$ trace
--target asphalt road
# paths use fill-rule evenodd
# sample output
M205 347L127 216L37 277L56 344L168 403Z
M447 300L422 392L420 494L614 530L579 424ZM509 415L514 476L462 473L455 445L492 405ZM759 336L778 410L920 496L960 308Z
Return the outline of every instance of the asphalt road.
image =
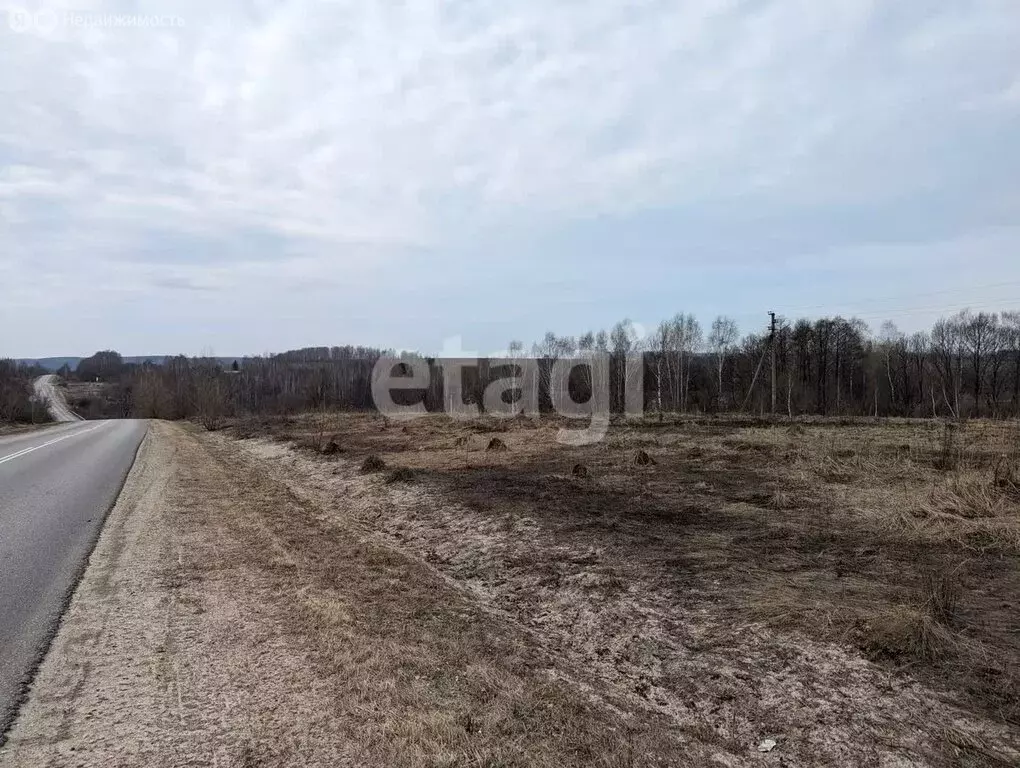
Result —
M70 422L78 421L82 419L68 407L62 393L56 386L57 377L53 374L48 374L37 378L34 383L35 395L46 402L51 416L57 422Z
M111 421L80 421L0 438L0 742L11 723L30 680L58 626L61 615L99 535L105 516L116 500L148 425L145 420L115 420Z

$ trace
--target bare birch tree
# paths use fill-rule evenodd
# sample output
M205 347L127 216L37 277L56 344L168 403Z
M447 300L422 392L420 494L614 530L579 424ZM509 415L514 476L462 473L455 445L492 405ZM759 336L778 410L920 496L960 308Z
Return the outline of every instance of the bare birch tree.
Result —
M719 316L713 321L708 340L708 346L713 356L716 371L717 399L719 408L727 408L727 403L723 383L723 374L726 358L739 338L739 332L736 322L731 318L724 316Z

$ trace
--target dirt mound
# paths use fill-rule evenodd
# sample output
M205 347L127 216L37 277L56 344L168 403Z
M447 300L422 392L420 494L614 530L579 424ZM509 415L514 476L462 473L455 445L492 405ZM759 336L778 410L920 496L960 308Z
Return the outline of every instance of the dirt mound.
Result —
M367 457L362 464L360 471L363 473L370 473L382 471L386 468L385 462L379 457L373 454Z
M496 451L503 452L508 450L507 446L501 439L497 438L492 438L489 443L486 449L488 451Z
M649 466L657 463L655 459L650 456L645 450L640 450L635 454L634 463L639 466Z
M574 465L572 472L573 476L579 478L589 478L589 471L584 464L579 463Z
M332 439L331 439L320 448L320 453L324 455L332 455L343 452L337 441Z
M401 467L392 471L386 479L386 483L407 482L412 482L420 476L421 470L405 467Z

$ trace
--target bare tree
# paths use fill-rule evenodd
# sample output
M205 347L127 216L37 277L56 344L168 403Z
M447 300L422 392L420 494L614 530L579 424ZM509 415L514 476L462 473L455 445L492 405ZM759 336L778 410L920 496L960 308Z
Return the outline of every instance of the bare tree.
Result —
M939 378L943 401L954 418L960 418L960 391L962 387L962 372L963 342L961 326L957 318L943 318L935 323L932 332L932 360Z
M614 360L615 377L616 407L621 412L624 408L626 387L627 365L627 357L637 349L639 341L636 330L628 317L614 325L610 333L608 340Z
M990 356L999 336L998 328L999 324L998 315L981 312L973 315L965 309L958 317L963 343L969 354L975 415L981 417L981 396L985 381Z
M1011 345L1010 330L997 319L992 333L989 339L986 356L986 373L987 377L986 402L989 407L990 415L997 416L999 412L1001 395L1005 382L1005 368Z
M694 357L703 348L703 336L701 327L693 314L677 313L670 322L669 345L672 353L667 358L667 368L671 368L672 378L675 383L671 388L675 404L681 412L686 412ZM672 366L669 360L673 360Z
M671 350L671 345L673 334L671 322L662 321L657 328L655 338L656 350L656 409L661 420L663 412L663 370L666 359Z
M893 358L899 359L903 350L905 339L904 335L893 322L887 320L882 324L879 334L879 344L889 388L890 398L890 405L896 405L896 389L893 374Z
M908 376L916 388L917 402L921 408L925 407L925 382L928 377L927 371L931 348L931 338L926 332L916 332L909 337L906 344L907 352L905 359L909 359L908 368ZM934 388L929 388L932 404L932 418L937 417L937 412L934 396Z
M595 371L595 361L596 347L595 334L590 331L577 338L577 355L586 363L582 370L582 379L588 397L593 398L593 406L594 400L597 396L595 389L593 376Z
M1004 341L1006 345L1007 353L1013 360L1013 388L1012 401L1014 414L1020 417L1020 311L1007 311L1002 314L1002 320L1004 332Z
M513 340L508 344L507 353L507 358L514 364L512 368L511 378L512 396L516 401L523 401L523 395L522 388L526 383L519 375L518 362L524 359L524 344L519 340ZM525 373L523 370L519 373Z
M713 321L708 340L708 346L713 356L717 375L717 400L719 408L725 408L727 404L723 383L723 374L726 358L739 338L739 332L736 322L731 318L724 316L719 316Z
M200 423L209 430L215 430L221 427L226 416L228 407L225 389L224 375L216 365L207 365L195 375L195 411ZM326 398L320 396L320 408L325 408Z

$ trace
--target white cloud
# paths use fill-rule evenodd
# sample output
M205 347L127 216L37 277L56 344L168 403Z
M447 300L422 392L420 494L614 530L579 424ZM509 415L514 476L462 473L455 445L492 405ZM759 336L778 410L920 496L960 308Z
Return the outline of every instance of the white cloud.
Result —
M87 24L70 23L60 8L54 29L13 31L0 24L0 244L15 261L49 264L54 286L82 257L115 274L130 255L194 274L163 276L161 285L215 285L215 267L177 264L190 258L169 248L141 258L138 248L170 234L198 238L258 232L290 242L291 248L230 257L241 264L273 258L308 280L335 270L363 274L373 257L386 264L401 247L443 248L479 230L722 201L777 206L890 204L947 182L937 154L985 120L1015 120L1014 113L976 114L964 107L1016 92L1020 17L1013 2L973 0L945 13L859 0L564 2L481 0L450 2L216 2L154 0L140 3L97 2L75 10ZM184 24L153 28L103 26L110 13L170 15Z

